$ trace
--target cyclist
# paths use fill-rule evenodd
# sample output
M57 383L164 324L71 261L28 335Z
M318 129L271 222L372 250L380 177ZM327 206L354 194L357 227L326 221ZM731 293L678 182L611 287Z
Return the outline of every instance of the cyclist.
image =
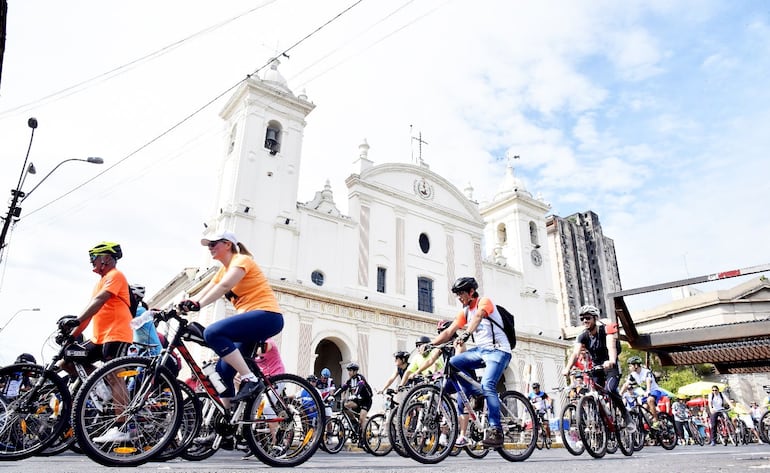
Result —
M717 385L712 385L711 392L708 396L709 415L711 434L710 445L713 446L716 444L717 425L717 416L724 415L727 422L732 422L727 417L725 412L730 409L730 405L726 397L722 393Z
M461 277L454 282L451 290L457 297L463 308L447 329L440 332L430 343L436 345L446 342L459 330L463 328L464 332L456 342L463 346L473 333L476 346L461 353L456 354L448 361L453 367L475 378L475 369L486 365L481 381L482 392L473 392L473 388L465 380L460 380L460 384L466 395L475 397L483 394L487 402L489 427L485 433L483 443L485 447L496 448L503 445L503 435L500 414L500 402L497 391L497 385L512 356L507 337L502 329L503 321L495 306L489 298L480 296L478 292L478 282L472 277ZM494 319L497 323L490 322L490 318Z
M345 407L358 414L358 424L354 420L352 423L359 431L364 426L368 412L372 404L372 391L371 387L364 376L359 373L360 366L354 362L346 364L346 369L348 372L349 378L336 394L340 394L346 391L350 391L350 395L344 403ZM363 447L364 440L362 435L359 435L359 447Z
M230 301L236 309L236 314L211 324L204 330L204 339L220 358L216 367L227 389L220 396L226 406L259 394L264 390L264 385L249 368L244 357L251 356L257 343L262 342L283 331L284 319L274 293L265 276L244 245L228 230L201 240L201 244L209 249L211 257L223 265L194 301L190 299L179 302L180 312L197 311L223 297ZM240 377L240 388L237 395L234 389L234 378L236 370Z
M600 311L594 305L583 305L579 311L579 319L583 322L585 330L578 335L572 352L563 371L563 376L568 376L582 350L585 349L593 366L602 366L605 371L593 372L592 376L596 384L604 387L608 392L610 396L623 413L628 431L633 432L637 429L630 417L621 397L617 391L620 373L618 366L618 356L621 350L620 342L617 337L618 329L617 323L605 324L599 322Z
M126 354L128 347L133 342L133 331L130 325L131 319L129 285L123 273L116 268L117 261L123 256L121 245L114 242L101 242L89 250L89 257L93 272L101 276L93 291L90 302L78 317L62 317L58 323L65 330L71 330L71 337L78 338L93 319L93 338L77 345L83 350L70 350L86 352L81 360L88 372L94 371L93 363L97 361L107 361ZM132 436L124 426L114 426L103 435L92 439L98 443L128 441ZM111 377L106 380L112 389L112 395L118 403L127 401L126 385ZM60 366L73 378L77 376L70 357L65 354L64 362Z
M410 354L405 351L396 351L394 355L395 370L389 379L384 384L383 388L377 391L378 394L382 394L385 390L389 388L392 383L397 379L395 378L403 379L406 371L409 365L409 358Z
M336 389L335 383L332 377L330 369L326 367L321 370L320 376L317 381L316 386L321 393L322 399L326 399L329 395L334 393Z
M548 438L551 435L549 423L547 417L547 411L552 411L551 400L547 393L546 393L540 389L540 384L536 382L532 384L532 390L529 394L528 397L532 403L537 413L540 420L543 424Z
M140 343L148 346L149 355L154 356L159 355L162 349L162 345L153 320L149 320L140 326L133 329L133 342ZM146 303L143 301L145 294L145 287L141 285L133 284L128 286L131 296L131 302L132 314L135 320L145 314L148 308Z
M430 375L444 368L443 360L440 356L442 350L436 349L430 350L430 337L426 336L421 336L415 341L415 346L420 356L413 359L410 363L406 371L399 384L399 387L405 386L409 383L413 381L418 374L425 372Z
M647 407L653 418L653 423L652 428L656 429L660 426L657 409L657 404L665 395L660 389L651 370L642 366L642 359L638 356L631 356L627 361L630 371L629 375L620 392L624 392L627 385L635 385L641 387Z

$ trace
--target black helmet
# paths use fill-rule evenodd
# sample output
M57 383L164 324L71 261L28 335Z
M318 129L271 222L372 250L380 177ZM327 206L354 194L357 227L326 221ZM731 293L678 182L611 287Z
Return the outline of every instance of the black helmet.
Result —
M452 325L453 321L449 320L440 320L437 325L437 333L440 333L447 329Z
M116 260L120 259L123 255L122 250L120 244L113 242L101 242L89 250L89 256L93 257L101 255L110 255Z
M536 382L532 384L532 388L533 390L537 390L540 389L540 384Z
M431 339L427 336L422 336L418 338L415 343L415 346L418 347L422 345L430 343Z
M359 371L359 366L357 363L353 362L346 364L346 369L349 370Z
M451 290L455 294L462 292L470 292L471 289L478 290L478 284L474 277L463 277L456 280L453 285Z
M311 374L307 376L306 380L311 383L316 383L318 380L317 376L313 374Z
M16 359L14 363L25 363L36 364L36 358L32 355L28 353L21 353Z
M394 358L400 359L405 362L409 362L409 356L410 356L409 352L403 351L398 351L393 354Z

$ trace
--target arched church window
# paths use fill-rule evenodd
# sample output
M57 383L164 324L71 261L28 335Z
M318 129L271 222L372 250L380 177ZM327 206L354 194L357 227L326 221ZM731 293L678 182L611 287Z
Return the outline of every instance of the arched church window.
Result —
M529 223L530 239L532 244L535 245L539 245L539 241L538 236L537 227L534 221L530 221Z
M497 241L498 245L505 245L507 242L507 231L506 226L504 223L500 223L497 227Z
M269 121L266 131L264 147L269 150L271 155L276 155L280 151L281 145L281 132L282 128L279 122L273 121Z

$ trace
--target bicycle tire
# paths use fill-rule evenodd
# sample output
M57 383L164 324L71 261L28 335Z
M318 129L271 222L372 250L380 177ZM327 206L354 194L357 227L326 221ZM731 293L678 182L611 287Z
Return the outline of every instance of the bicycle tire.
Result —
M528 398L519 392L511 390L500 393L500 412L504 441L503 446L497 449L498 454L508 461L515 462L523 461L530 457L535 448L537 421L537 417L534 408Z
M770 443L770 410L766 411L760 419L758 431L760 435L761 440L766 443Z
M322 442L324 446L324 450L328 453L333 454L339 453L343 448L348 437L343 423L338 417L332 417L327 420L325 424Z
M582 443L577 426L577 406L573 403L568 403L563 408L560 417L560 423L559 428L563 447L571 454L575 456L580 456L585 450Z
M626 428L626 420L622 408L616 404L614 400L612 401L613 407L613 413L615 437L618 448L624 456L631 456L634 451L634 443L632 435ZM633 418L629 420L633 423Z
M593 458L602 458L607 452L607 440L608 436L607 427L602 419L596 399L591 395L584 395L578 403L578 427L581 439L586 450Z
M388 434L387 415L380 413L369 418L364 429L364 440L365 449L371 454L375 456L384 456L391 452L393 448Z
M666 450L671 450L675 448L678 442L678 437L672 417L668 413L662 412L658 414L659 426L657 434L658 443Z
M398 408L390 411L388 419L388 432L392 445L394 451L400 456L405 458L409 458L409 454L407 453L400 440Z
M284 373L266 378L266 390L261 394L247 401L244 416L248 428L244 428L243 435L255 456L265 464L277 467L287 467L300 465L310 459L317 450L324 434L325 420L325 407L318 390L305 379L294 374Z
M155 365L152 359L143 357L122 357L107 362L88 377L76 396L72 413L72 421L78 444L85 454L94 461L106 466L137 466L154 459L157 454L163 451L175 435L181 421L183 401L175 376L164 367ZM128 439L116 441L97 441L98 438L113 429L130 434ZM101 397L106 386L112 386L112 394L107 398ZM118 419L124 419L122 426L118 426ZM115 393L116 388L121 391ZM117 398L125 396L123 400Z
M166 461L177 457L190 445L196 436L201 422L201 403L196 392L181 380L178 380L178 385L183 398L182 419L176 434L166 448L156 456L155 461Z
M64 381L58 376L39 365L24 363L6 366L0 369L0 384L2 391L0 398L0 461L8 461L24 459L43 451L50 445L57 441L67 424L72 404L71 396ZM34 388L38 382L42 383L38 390Z
M691 437L699 446L703 446L705 444L705 440L703 436L697 426L690 420L687 424L688 429Z
M456 403L451 399L436 386L432 384L422 384L414 387L408 392L399 408L399 416L400 440L410 457L423 464L435 464L444 460L450 454L458 434L458 424ZM440 441L443 433L445 442Z
M615 454L618 449L618 443L614 432L609 430L608 427L607 441L606 454Z

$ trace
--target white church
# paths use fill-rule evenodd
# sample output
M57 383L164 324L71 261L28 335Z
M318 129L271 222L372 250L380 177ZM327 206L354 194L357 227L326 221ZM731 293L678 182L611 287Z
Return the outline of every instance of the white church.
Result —
M491 203L474 202L470 189L464 192L422 163L375 163L368 158L369 147L365 140L351 156L355 171L347 177L349 215L343 215L335 204L329 183L310 200L300 204L298 187L305 120L315 107L304 94L295 95L279 73L277 60L261 77L252 77L238 87L221 112L228 138L218 169L217 213L208 221L208 231L232 230L248 248L269 279L284 313L285 329L276 339L288 371L304 376L328 366L337 384L345 381L345 364L355 360L376 390L394 371L392 354L399 350L413 351L418 336L435 334L438 320L453 318L462 309L450 289L455 278L473 275L480 283L480 292L516 315L518 344L503 379L506 389L526 390L530 382L540 382L545 389L562 384L561 372L569 344L561 339L558 291L546 240L546 216L551 206L531 195L509 166ZM207 268L186 268L150 301L156 308L202 289L216 269L213 259ZM222 300L204 309L196 319L205 326L233 312L229 302ZM196 356L200 361L214 354L199 352Z

